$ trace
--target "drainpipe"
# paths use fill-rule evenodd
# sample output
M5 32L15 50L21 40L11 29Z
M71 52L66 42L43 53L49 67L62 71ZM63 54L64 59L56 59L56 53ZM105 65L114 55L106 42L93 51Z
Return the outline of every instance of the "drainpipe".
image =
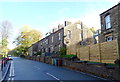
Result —
M119 69L120 67L120 22L119 24L120 18L120 10L119 12L120 8L120 3L118 3L118 29L117 27L118 35L117 39L118 41L118 51L119 59L118 59L114 62L119 65Z
M81 21L81 32L82 42L84 39L83 28L83 23Z

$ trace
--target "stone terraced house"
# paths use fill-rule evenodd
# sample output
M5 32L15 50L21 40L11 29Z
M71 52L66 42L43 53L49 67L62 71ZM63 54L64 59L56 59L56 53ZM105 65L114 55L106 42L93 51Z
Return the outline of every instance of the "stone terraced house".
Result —
M36 43L32 45L29 49L29 55L32 54L36 53L38 51L42 51L40 52L44 53L44 55L48 56L56 53L56 52L60 50L60 48L66 47L67 49L67 54L77 54L76 52L78 44L79 46L82 45L87 45L95 43L92 41L94 41L93 38L93 33L80 21L79 21L72 23L69 21L64 21L64 24L59 25L61 24L59 24L57 28L52 29L52 32L48 32L50 33L45 37ZM88 40L89 38L90 40L90 41ZM88 41L89 43L86 42Z
M117 39L119 35L118 34L120 31L119 27L120 29L120 3L118 3L118 4L109 9L104 12L100 14L101 20L101 35L100 42L110 41L115 40Z

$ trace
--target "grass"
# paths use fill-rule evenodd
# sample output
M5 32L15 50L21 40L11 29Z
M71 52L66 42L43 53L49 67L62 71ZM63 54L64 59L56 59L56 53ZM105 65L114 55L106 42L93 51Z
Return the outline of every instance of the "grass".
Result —
M107 63L107 66L117 66L119 65L115 64Z
M119 66L117 64L107 63L105 64L108 66ZM102 62L97 62L87 61L89 63L100 63ZM102 63L102 64L103 64L104 63Z
M63 55L59 57L62 57L67 58L76 57L78 55L69 54L67 55Z

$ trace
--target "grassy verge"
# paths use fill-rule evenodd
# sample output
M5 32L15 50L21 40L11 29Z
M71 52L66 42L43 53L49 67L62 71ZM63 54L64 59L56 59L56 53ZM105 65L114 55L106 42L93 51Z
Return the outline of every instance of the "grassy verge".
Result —
M62 55L59 57L68 58L76 57L78 55L69 54L67 55Z

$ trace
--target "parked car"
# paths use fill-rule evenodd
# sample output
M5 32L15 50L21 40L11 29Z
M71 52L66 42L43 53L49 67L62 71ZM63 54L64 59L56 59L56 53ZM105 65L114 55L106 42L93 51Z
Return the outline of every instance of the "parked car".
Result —
M6 57L10 60L12 60L12 56L10 55L9 55Z

